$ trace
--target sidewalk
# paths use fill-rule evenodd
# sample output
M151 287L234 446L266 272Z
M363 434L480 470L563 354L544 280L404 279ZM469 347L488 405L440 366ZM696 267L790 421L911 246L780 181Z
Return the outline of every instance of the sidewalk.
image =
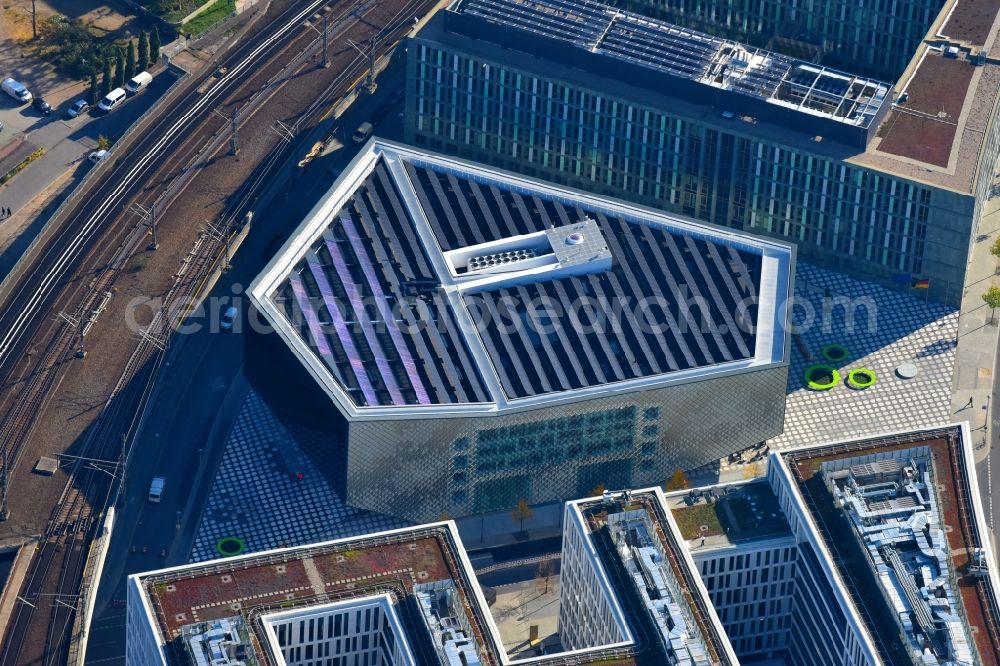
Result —
M982 295L992 284L1000 285L1000 275L997 275L998 259L990 254L990 249L996 238L1000 237L1000 197L994 196L984 204L984 211L976 231L968 267L960 314L958 341L952 387L951 413L953 421L968 420L975 445L975 457L977 464L986 459L990 451L990 435L989 410L994 380L994 372L1000 327L989 323L990 309L982 299Z

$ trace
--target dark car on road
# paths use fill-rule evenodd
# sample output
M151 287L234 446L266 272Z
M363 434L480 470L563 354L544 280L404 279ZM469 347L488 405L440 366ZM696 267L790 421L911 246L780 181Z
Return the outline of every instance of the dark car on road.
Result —
M41 97L35 97L32 103L32 107L44 116L49 116L52 112L52 108L50 104Z

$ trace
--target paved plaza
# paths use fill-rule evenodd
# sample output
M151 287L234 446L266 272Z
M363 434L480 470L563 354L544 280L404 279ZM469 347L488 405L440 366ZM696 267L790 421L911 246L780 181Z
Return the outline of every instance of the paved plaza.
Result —
M793 315L799 338L793 341L784 433L768 443L775 449L941 424L969 416L961 412L951 414L951 391L958 327L958 311L914 296L895 292L836 273L801 263L797 266L796 299ZM247 552L314 542L404 526L402 520L347 507L304 450L320 450L335 445L326 435L300 429L291 430L274 415L259 396L251 390L232 429L192 550L191 561L217 558L216 542L229 535L245 540ZM804 375L808 366L827 363L840 371L840 382L828 391L808 389ZM863 390L849 388L846 381L848 371L863 367L875 371L877 382ZM822 348L836 342L849 352L845 362L831 363L823 359ZM916 366L917 375L907 380L899 377L896 368L908 362Z
M941 424L965 417L962 413L951 414L951 389L958 331L958 311L923 299L921 290L913 290L911 295L888 290L871 283L854 280L842 274L799 263L796 278L796 303L792 315L798 331L798 340L793 339L784 434L768 442L772 448L784 448ZM837 368L841 379L834 388L820 392L806 387L805 370L819 363ZM875 371L877 383L865 389L853 389L845 383L849 370L863 367ZM822 349L829 344L841 344L848 352L846 360L835 364L824 359ZM916 366L917 375L905 380L896 373L899 366L907 362Z
M234 536L244 541L248 552L312 543L401 527L407 524L399 519L347 507L303 449L310 446L332 446L332 442L322 441L323 435L297 429L293 433L275 416L257 394L251 390L244 402L228 439L223 459L217 474L192 548L191 561L201 561L220 557L215 547L219 539Z

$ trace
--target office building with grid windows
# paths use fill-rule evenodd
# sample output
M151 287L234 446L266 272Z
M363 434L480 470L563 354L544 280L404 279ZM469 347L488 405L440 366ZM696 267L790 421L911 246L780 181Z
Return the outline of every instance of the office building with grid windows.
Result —
M662 494L654 490L637 493L628 512L623 512L620 498L592 499L566 507L574 518L563 553L572 570L549 603L568 612L559 614L560 630L544 636L544 650L524 649L532 640L526 625L519 629L524 644L509 644L510 621L502 616L495 618L453 522L442 522L339 540L203 562L129 576L125 663L129 666L177 666L184 663L224 666L594 666L737 666L738 662L681 541L662 506ZM635 534L638 525L645 543L634 555L615 551L612 540ZM650 586L621 575L627 570L639 573L640 567ZM507 622L506 635L498 625Z
M406 141L431 149L470 158L566 185L618 197L725 226L795 242L803 259L899 290L926 288L926 296L955 306L961 299L966 261L982 207L991 189L1000 137L995 107L1000 87L1000 62L990 57L998 32L991 27L999 9L950 2L933 20L895 85L624 11L588 0L460 0L440 12L412 40L408 49Z
M994 591L998 584L991 548L974 468L968 426L964 424L801 448L769 455L766 478L669 493L664 497L736 653L744 664L775 661L791 664L884 664L888 666L982 664L1000 664L1000 644L994 622L999 612ZM940 525L964 525L945 530Z
M836 578L833 567L824 558L819 541L802 519L799 507L786 504L792 515L788 517L778 498L787 490L781 477L775 476L765 479L697 489L695 493L668 494L666 500L674 517L681 526L696 566L737 655L746 662L777 660L789 664L834 664L842 663L874 664L879 645L872 642Z
M595 488L660 483L677 469L691 469L781 433L790 338L786 326L794 256L789 246L403 146L375 141L356 158L249 289L252 305L275 330L248 342L249 377L273 403L288 399L296 416L316 414L346 443L339 463L348 504L417 521L509 510L522 498L534 504L581 496ZM306 409L309 394L321 406Z
M126 628L128 666L210 663L220 666L346 666L407 665L484 666L621 664L627 666L768 664L772 666L951 666L1000 664L997 594L1000 583L976 478L968 425L964 424L770 453L766 478L664 494L660 488L606 492L565 503L561 544L545 554L560 561L551 592L533 591L557 619L541 632L521 615L527 604L520 600L515 618L481 586L492 567L476 570L452 521L185 565L129 576Z

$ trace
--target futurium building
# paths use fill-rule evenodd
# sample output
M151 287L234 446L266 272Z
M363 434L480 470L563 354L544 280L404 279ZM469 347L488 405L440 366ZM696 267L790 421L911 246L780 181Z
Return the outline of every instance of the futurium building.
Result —
M787 370L786 299L791 292L793 254L788 246L457 160L375 140L350 165L249 289L253 306L275 330L250 342L248 363L270 369L250 376L272 399L333 429L345 446L342 463L345 500L351 505L418 521L511 509L522 499L534 504L582 496L597 487L627 487L660 483L676 469L690 469L777 435L782 429Z
M966 425L770 454L767 478L666 494L658 489L616 492L566 503L557 585L545 603L557 607L558 620L551 633L524 636L526 625L508 622L475 568L451 522L189 565L129 577L126 663L144 666L207 662L217 666L310 666L528 664L710 665L764 663L774 666L951 666L1000 663L998 579L977 486Z
M997 97L1000 90L1000 65L995 58L998 7L994 4L953 1L932 7L920 2L866 3L828 2L739 3L638 0L622 4L709 31L702 32L588 0L458 0L437 15L409 44L406 137L410 143L734 228L794 241L802 259L901 290L927 286L930 298L953 305L961 300L966 262L978 219L991 188L998 147ZM746 44L798 21L809 34L829 33L829 41L817 53L768 38L772 51ZM761 4L760 24L748 19ZM876 72L884 81L857 72Z

